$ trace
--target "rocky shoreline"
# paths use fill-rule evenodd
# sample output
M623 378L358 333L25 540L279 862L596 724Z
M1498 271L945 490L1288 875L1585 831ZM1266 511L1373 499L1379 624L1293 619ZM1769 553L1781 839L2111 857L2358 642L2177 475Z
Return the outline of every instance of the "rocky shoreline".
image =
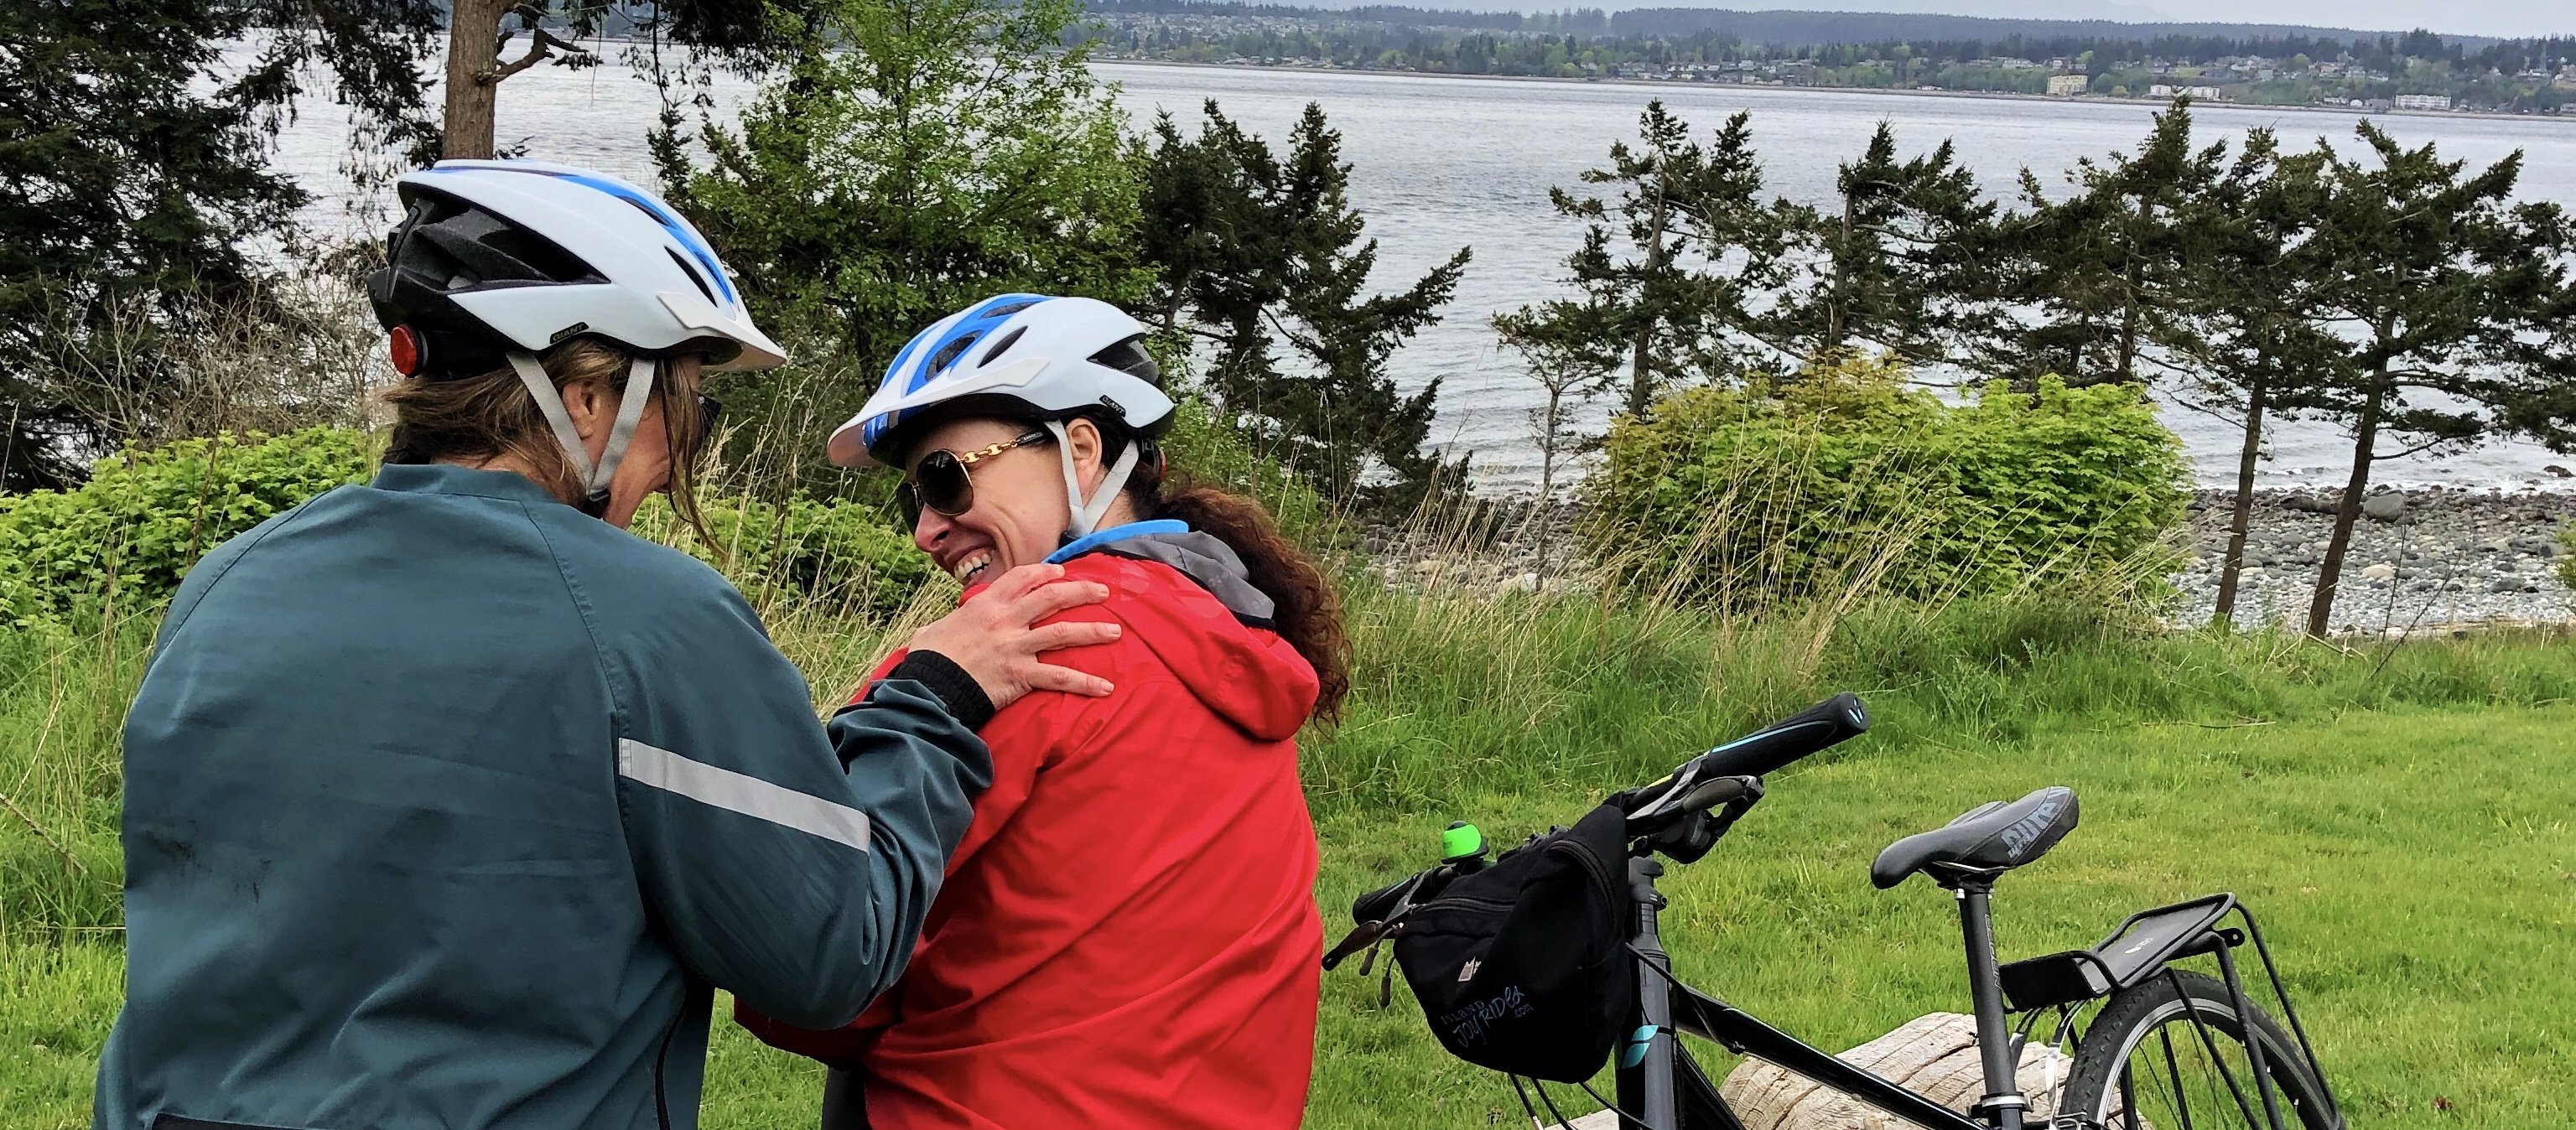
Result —
M2367 498L2347 556L2331 630L2334 634L2425 635L2478 626L2576 621L2576 595L2553 572L2565 553L2557 532L2576 519L2576 493L2429 488L2377 492ZM1502 537L1479 546L1384 526L1367 531L1363 542L1377 570L1400 587L1455 586L1485 591L1558 592L1590 588L1593 573L1573 533L1577 511L1560 503L1532 513L1523 502L1508 502ZM2234 621L2241 629L2277 625L2301 629L2331 531L2339 491L2266 488L2255 495ZM2203 489L2190 501L2188 564L2171 578L2181 598L2166 614L2176 627L2205 625L2214 613L2218 572L2228 537L2232 492Z
M2556 542L2558 532L2576 513L2576 493L2433 488L2375 493L2366 498L2346 557L2331 630L2339 634L2423 634L2479 624L2561 622L2576 618L2576 596L2551 573L2565 550ZM2240 628L2282 623L2301 628L2332 529L2339 490L2265 490L2255 496L2234 622ZM2232 492L2200 491L2192 502L2193 559L2173 580L2184 600L2169 618L2182 626L2208 622L2214 612L2219 567L2228 541Z

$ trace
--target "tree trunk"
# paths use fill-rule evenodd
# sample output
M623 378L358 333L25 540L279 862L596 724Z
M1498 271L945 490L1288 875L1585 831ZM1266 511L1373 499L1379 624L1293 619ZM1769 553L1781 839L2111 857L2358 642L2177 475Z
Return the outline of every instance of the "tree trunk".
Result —
M443 159L489 159L494 156L495 110L501 22L509 9L509 0L455 0L450 17L441 154Z
M2309 611L2307 634L2321 639L2326 636L2350 537L2360 515L2363 496L2369 481L2376 435L2385 396L2385 364L2384 360L2357 422L2354 463L2337 512L2334 528Z
M1543 430L1541 438L1542 475L1537 498L1542 504L1548 499L1552 485L1553 464L1559 444L1563 391L1550 387L1544 414Z
M1853 196L1846 192L1842 223L1842 246L1832 258L1832 275L1824 353L1829 355L1841 350L1847 332L1846 319L1848 260L1852 252L1856 204Z
M2213 624L2232 625L2245 545L2248 538L2255 476L2260 456L2262 424L2266 403L2267 384L2259 378L2249 383L2249 400L2236 489L2233 501L2229 540L2225 553L2213 617Z
M2124 294L2122 321L2115 376L2121 383L2136 383L2135 360L2138 353L2141 315L2139 310L2141 286L2138 249L2134 237L2126 251L2123 276ZM2140 230L2152 221L2152 208L2145 199L2139 199L2138 206Z
M1650 346L1659 317L1648 298L1648 290L1654 287L1663 267L1663 250L1661 241L1668 219L1660 157L1655 167L1654 205L1652 214L1644 280L1639 291L1640 304L1646 307L1646 316L1635 340L1628 410L1631 417L1642 421L1651 407L1652 387L1649 365Z

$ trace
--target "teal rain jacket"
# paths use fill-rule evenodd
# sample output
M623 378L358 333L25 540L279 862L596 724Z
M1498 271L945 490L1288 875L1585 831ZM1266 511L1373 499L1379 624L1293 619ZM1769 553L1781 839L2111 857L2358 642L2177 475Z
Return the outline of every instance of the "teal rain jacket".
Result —
M171 609L124 733L127 999L101 1062L94 1121L99 1130L194 1130L238 1126L300 1130L687 1130L696 1124L713 987L809 1028L844 1025L899 975L991 764L975 730L992 706L952 662L906 665L823 727L804 684L737 591L701 562L584 516L515 473L390 465L369 485L333 490L221 546L190 572Z

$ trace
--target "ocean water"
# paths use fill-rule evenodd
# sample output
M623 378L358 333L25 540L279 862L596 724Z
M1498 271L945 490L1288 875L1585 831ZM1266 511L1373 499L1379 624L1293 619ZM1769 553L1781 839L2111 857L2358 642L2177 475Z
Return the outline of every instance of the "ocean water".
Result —
M1539 395L1509 352L1497 348L1489 317L1562 291L1560 259L1580 241L1580 227L1548 207L1549 186L1579 187L1579 173L1605 160L1610 142L1631 136L1644 102L1657 96L1704 134L1737 110L1749 110L1772 194L1815 203L1829 197L1838 162L1856 154L1882 120L1910 153L1950 139L1991 190L2009 190L2023 167L2055 186L2078 159L2131 147L2148 130L2151 107L2133 104L1690 85L1479 80L1343 72L1098 64L1140 129L1166 110L1190 125L1207 99L1279 146L1307 102L1323 105L1353 167L1351 193L1380 245L1379 281L1403 286L1465 245L1475 254L1444 320L1398 351L1391 368L1404 388L1443 381L1435 443L1472 452L1487 483L1507 489L1535 480L1529 411ZM579 72L537 67L502 87L498 138L530 156L597 167L651 183L643 137L658 108L651 88L616 63ZM2397 114L2379 119L2402 143L2437 142L2445 155L2483 165L2520 150L2526 159L2521 195L2576 205L2576 121ZM320 196L309 217L320 226L374 230L387 223L389 194L355 192L343 172L347 123L324 107L304 113L281 137L274 159ZM2544 467L2575 462L2528 443L2493 443L2464 452L2381 463L2375 479L2501 487L2559 483ZM2292 421L2276 427L2264 479L2272 486L2343 481L2350 444L2331 424ZM2196 110L2205 137L2273 125L2292 148L2322 137L2350 147L2355 114L2209 105ZM2233 482L2237 424L2170 403L2163 409L2206 482ZM720 113L732 113L752 92L746 83L720 79L709 91Z

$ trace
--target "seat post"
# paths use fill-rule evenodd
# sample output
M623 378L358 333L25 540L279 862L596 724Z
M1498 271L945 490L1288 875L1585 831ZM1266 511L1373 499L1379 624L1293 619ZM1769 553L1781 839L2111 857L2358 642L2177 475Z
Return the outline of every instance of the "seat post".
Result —
M1951 888L1959 902L1971 991L1986 1090L1984 1098L1976 1105L1990 1126L2003 1130L2023 1130L2026 1101L2018 1085L2014 1051L2010 1040L1992 934L1990 900L1994 877L1990 872L1951 878L1941 884Z

